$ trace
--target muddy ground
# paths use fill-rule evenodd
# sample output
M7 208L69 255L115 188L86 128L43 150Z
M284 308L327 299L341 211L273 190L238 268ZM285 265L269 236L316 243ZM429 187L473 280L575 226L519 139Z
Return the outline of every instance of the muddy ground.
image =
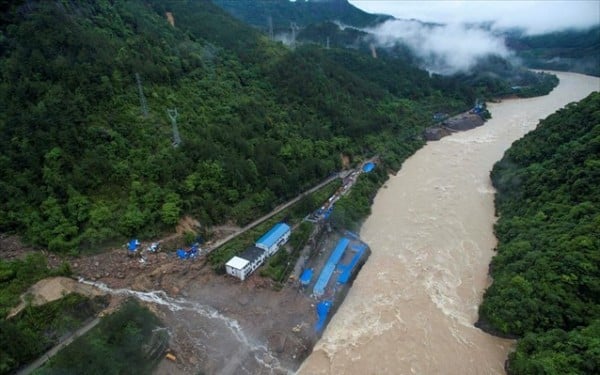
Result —
M180 260L173 252L145 253L143 262L137 257L130 257L125 247L98 254L73 258L63 258L43 252L47 257L50 265L56 267L64 261L69 261L74 277L103 283L113 290L124 289L143 292L163 291L168 295L159 303L147 303L148 307L162 319L171 334L170 351L177 358L175 362L163 359L156 370L156 374L274 374L294 372L309 353L317 339L314 329L316 318L314 307L315 301L301 291L291 282L280 290L273 282L259 276L257 272L243 282L226 275L217 275L202 257L192 260ZM3 236L0 240L0 256L4 259L22 258L28 253L39 250L24 246L17 237ZM114 302L123 300L123 295L116 295L111 304L111 311L115 306ZM46 289L59 284L47 278ZM64 286L70 284L62 282L60 294L65 293ZM172 244L163 244L163 248L173 248ZM73 287L74 292L82 288Z

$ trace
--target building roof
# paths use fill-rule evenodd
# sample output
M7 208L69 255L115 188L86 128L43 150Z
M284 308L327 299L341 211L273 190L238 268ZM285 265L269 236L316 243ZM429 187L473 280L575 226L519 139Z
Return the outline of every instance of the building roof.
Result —
M226 266L227 266L240 270L244 268L249 262L248 260L241 258L237 256L235 256L229 260L226 264Z
M256 245L261 244L269 248L279 240L284 234L290 230L290 227L286 224L282 223L278 223L273 227L266 233L256 241Z
M261 257L265 252L265 250L258 248L254 246L251 246L247 248L239 255L239 257L244 259L248 261L248 262L252 262Z

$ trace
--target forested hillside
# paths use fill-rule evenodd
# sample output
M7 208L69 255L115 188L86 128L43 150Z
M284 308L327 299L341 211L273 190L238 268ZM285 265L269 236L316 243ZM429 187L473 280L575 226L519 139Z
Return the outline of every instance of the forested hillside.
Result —
M299 26L304 26L325 21L337 21L358 27L371 26L386 19L393 18L390 16L369 14L353 6L346 0L310 0L306 1L272 0L254 0L250 1L228 0L215 0L214 2L237 18L262 30L269 31L269 16L274 32L290 30L290 23L294 22Z
M131 235L154 236L174 226L182 215L191 214L205 226L232 220L242 224L313 185L341 167L341 153L353 159L378 153L392 169L424 142L419 135L436 111L452 112L467 109L476 98L472 90L447 77L430 78L426 72L394 59L376 61L359 51L328 50L314 45L290 50L236 20L208 1L78 1L14 1L2 18L0 45L0 146L3 150L0 160L0 231L22 233L28 241L60 252L92 247ZM181 144L174 148L172 126L165 110L176 108ZM147 112L143 110L140 87Z
M490 267L493 283L486 292L480 310L480 323L482 327L503 335L519 337L516 352L510 354L508 368L509 374L591 374L600 372L600 224L600 96L597 91L579 103L571 104L541 122L537 129L512 145L503 158L494 167L491 176L497 190L496 207L499 218L495 228L499 243Z
M515 50L524 63L531 68L570 71L591 75L600 76L600 25L586 30L568 30L538 35L528 36L512 33L507 36L507 44L510 48Z

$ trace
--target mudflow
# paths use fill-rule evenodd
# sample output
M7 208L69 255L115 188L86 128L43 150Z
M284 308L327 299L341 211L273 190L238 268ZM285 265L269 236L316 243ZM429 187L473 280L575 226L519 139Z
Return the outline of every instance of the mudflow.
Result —
M489 177L492 166L512 143L534 128L539 121L569 103L584 98L591 92L600 89L600 79L571 73L557 73L561 83L549 95L537 98L508 100L488 106L493 117L483 126L429 143L406 161L397 175L392 177L376 196L371 215L363 225L360 235L371 246L373 253L359 274L348 296L298 373L307 374L503 374L504 362L514 342L486 334L472 325L477 319L477 309L485 289L490 281L486 275L496 242L493 232L494 217L493 190Z

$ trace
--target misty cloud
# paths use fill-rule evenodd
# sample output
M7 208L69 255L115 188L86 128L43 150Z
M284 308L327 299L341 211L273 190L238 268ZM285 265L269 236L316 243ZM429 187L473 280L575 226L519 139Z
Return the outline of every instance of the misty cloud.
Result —
M416 56L422 59L426 69L435 73L450 74L462 71L466 71L476 64L478 59L490 55L498 55L507 58L511 53L505 45L503 38L494 35L488 31L479 28L469 27L463 24L435 25L430 25L410 20L390 20L374 28L364 30L373 34L376 43L381 46L390 47L398 43L402 43L408 46Z
M504 30L514 28L518 28L529 34L536 34L564 30L569 28L582 29L600 25L600 5L598 0L525 0L517 1L495 0L432 0L424 1L406 0L400 1L378 0L349 0L352 4L368 12L389 14L401 19L415 19L426 22L449 23L479 23L483 22L492 23L497 30Z

